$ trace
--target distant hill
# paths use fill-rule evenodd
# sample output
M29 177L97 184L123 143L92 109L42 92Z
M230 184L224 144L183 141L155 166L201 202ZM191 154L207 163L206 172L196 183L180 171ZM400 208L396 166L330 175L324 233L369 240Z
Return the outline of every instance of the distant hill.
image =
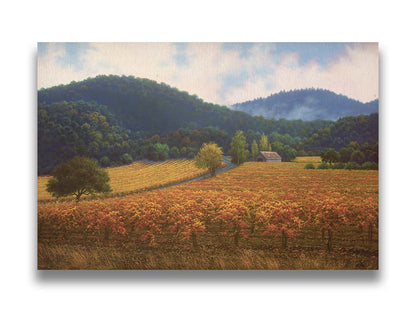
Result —
M328 90L320 89L302 89L287 92L283 91L276 94L273 94L266 98L261 98L232 105L232 109L248 113L253 116L262 116L268 119L273 118L277 120L283 118L291 120L300 119L305 121L322 120L329 120L333 121L346 116L368 115L372 113L378 113L378 99L364 104L364 103L333 92Z
M282 133L291 131L290 135L294 136L307 137L320 128L328 126L330 122L318 121L310 122L279 120L269 120L262 117L253 117L246 113L233 110L227 107L205 102L196 96L169 86L163 83L158 83L148 79L113 75L107 76L101 75L94 78L89 78L83 81L38 90L38 104L42 104L46 107L53 103L65 102L76 102L80 101L94 103L106 108L105 116L109 119L109 113L118 125L133 132L140 131L147 135L164 134L183 128L197 129L210 126L220 128L231 134L238 130L250 130L268 133L275 131Z

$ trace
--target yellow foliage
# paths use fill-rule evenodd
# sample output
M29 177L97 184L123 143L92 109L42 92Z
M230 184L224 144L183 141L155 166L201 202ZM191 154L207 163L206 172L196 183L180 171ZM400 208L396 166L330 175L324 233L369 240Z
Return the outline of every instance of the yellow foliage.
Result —
M113 193L130 192L138 190L148 189L166 185L172 184L193 178L201 175L207 173L207 169L200 169L195 166L195 160L189 160L181 159L179 160L170 160L154 164L142 161L136 162L129 165L111 168L106 169L110 177L110 185L113 190ZM52 197L46 190L46 185L51 176L42 176L38 178L38 200L45 200L52 199Z

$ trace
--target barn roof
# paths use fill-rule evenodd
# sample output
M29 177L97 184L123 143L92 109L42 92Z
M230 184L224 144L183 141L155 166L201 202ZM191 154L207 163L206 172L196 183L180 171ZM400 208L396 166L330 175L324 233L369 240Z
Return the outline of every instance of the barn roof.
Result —
M274 152L264 151L260 151L259 154L260 154L266 159L281 159L281 157L278 153Z

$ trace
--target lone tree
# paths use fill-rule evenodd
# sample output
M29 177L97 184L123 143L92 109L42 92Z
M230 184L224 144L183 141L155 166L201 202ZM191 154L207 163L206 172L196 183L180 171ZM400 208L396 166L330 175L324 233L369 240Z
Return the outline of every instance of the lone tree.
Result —
M249 152L246 148L248 147L243 131L239 130L232 139L231 146L231 150L232 162L238 165L239 165L245 162L249 154Z
M213 177L216 170L222 168L222 163L223 153L221 148L217 144L213 143L204 143L200 150L195 158L196 162L196 166L199 168L207 168Z
M97 193L107 193L112 191L108 183L109 179L108 173L102 169L98 167L97 163L95 160L84 157L77 156L71 160L56 167L52 173L52 177L47 184L47 191L51 193L54 197L59 197L71 195L75 195L77 202L80 198L83 194L87 195Z

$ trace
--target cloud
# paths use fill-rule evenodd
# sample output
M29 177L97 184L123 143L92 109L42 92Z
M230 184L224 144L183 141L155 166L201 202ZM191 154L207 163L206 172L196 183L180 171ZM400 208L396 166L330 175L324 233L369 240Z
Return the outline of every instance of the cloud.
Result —
M61 83L68 83L74 80L76 81L102 74L126 75L130 75L162 81L169 76L172 69L168 67L175 49L174 45L169 43L118 43L114 44L108 43L90 43L88 49L85 49L84 53L77 55L77 59L65 53L65 44L53 43L55 44L48 44L43 53L38 58L38 87L49 87ZM78 64L82 64L81 69Z
M213 103L227 105L269 95L284 90L314 87L328 89L365 102L378 98L378 44L360 44L346 45L343 52L334 57L326 65L313 59L306 63L297 52L289 51L276 53L276 44L259 43L255 44L225 45L221 43L192 43L184 44L162 43L92 43L78 53L67 53L65 44L43 44L38 59L38 87L48 87L63 83L80 80L102 74L131 75L163 82Z
M64 44L52 43L50 44L39 44L40 48L39 47L38 64L38 88L45 87L53 86L58 84L65 83L70 79L72 79L74 70L69 67L71 66L63 66L58 60L64 58L65 54L65 49ZM76 79L79 77L73 77Z
M180 73L176 72L177 68L174 68L175 74L171 76L173 84L180 89L186 90L190 93L195 94L207 101L222 104L219 94L224 84L226 76L237 71L240 63L240 59L237 51L230 51L224 52L220 43L190 43L186 51L186 54L188 62L187 66L179 68Z
M224 101L228 103L234 101L240 102L245 101L250 98L263 97L279 91L306 88L322 88L330 90L364 102L367 102L378 98L378 44L356 44L351 47L347 46L344 53L339 55L337 58L325 66L313 60L303 66L300 65L299 57L297 53L289 53L281 55L280 61L273 69L273 73L266 75L253 77L247 80L245 84L232 90Z

